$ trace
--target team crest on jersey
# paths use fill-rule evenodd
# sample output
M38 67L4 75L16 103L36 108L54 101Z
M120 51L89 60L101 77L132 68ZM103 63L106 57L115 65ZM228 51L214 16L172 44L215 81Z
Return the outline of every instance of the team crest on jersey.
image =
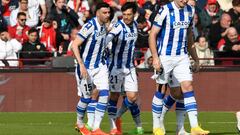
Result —
M82 32L81 33L82 35L86 37L87 35L88 28L87 30L87 28L83 28Z
M174 22L173 23L173 27L174 29L179 28L188 28L190 24L190 22L186 21L176 21Z
M159 22L157 21L160 20L160 14L157 14L154 20L155 22Z
M104 31L95 31L95 36L98 37L106 35L106 30L102 30Z

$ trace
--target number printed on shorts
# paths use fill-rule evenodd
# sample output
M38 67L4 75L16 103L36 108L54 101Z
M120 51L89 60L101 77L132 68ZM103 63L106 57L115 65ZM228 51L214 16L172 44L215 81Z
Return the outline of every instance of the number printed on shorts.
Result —
M92 84L84 84L84 85L86 92L90 94L92 90L93 86L92 88Z
M110 78L110 82L111 84L115 83L115 85L118 81L117 76L115 76L111 75Z

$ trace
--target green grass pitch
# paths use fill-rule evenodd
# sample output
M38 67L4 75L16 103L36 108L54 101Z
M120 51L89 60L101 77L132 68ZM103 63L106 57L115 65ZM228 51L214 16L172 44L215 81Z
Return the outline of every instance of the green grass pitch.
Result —
M36 113L6 113L0 112L0 135L79 135L74 129L74 124L76 120L76 115L74 112L68 113L40 113L42 112ZM236 129L236 120L234 112L199 112L199 120L202 127L211 131L211 135L237 135L238 133ZM175 135L175 131L176 125L175 123L176 119L174 112L169 112L166 117L165 124L167 131L167 135ZM151 112L142 112L141 116L146 135L152 135L152 121ZM134 129L134 124L131 117L129 113L126 113L123 118L123 132L127 135L130 130ZM104 131L109 131L109 125L107 117L106 118L106 114L101 126ZM189 124L187 119L185 125L186 130L189 131Z

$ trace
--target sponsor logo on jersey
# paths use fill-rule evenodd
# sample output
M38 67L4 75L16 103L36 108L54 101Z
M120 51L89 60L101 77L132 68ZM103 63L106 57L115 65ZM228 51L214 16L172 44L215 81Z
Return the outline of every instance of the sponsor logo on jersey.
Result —
M186 21L178 21L176 22L177 21L173 22L173 26L174 30L176 28L188 28L190 24L190 22Z

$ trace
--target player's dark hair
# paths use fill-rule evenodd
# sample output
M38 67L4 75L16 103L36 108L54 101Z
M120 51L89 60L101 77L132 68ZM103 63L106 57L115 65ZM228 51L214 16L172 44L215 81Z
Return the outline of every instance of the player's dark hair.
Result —
M232 3L233 6L236 7L234 6L239 6L240 4L240 0L233 0Z
M127 10L128 9L132 9L133 13L135 14L137 11L137 4L134 2L127 2L122 6L121 11L123 12Z
M95 13L96 15L96 12L102 8L110 8L109 4L108 4L104 2L101 2L96 5Z

